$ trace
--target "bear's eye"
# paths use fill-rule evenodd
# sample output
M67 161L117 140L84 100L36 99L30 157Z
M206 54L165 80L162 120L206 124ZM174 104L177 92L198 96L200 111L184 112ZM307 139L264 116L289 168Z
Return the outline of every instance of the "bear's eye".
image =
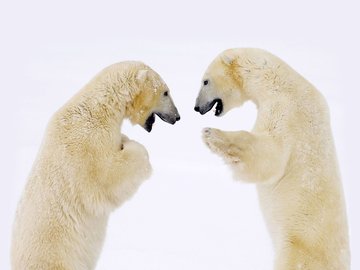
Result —
M204 80L203 84L206 85L210 82L208 80Z
M162 94L165 96L168 96L168 91L166 91Z

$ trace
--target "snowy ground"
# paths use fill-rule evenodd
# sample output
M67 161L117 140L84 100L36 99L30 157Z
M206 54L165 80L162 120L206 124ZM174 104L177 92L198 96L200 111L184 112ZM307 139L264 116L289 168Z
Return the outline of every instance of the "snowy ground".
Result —
M202 127L211 126L229 130L251 129L256 117L255 105L248 103L220 118L210 115L201 116L193 111L203 72L212 59L225 48L250 46L265 48L281 57L319 88L328 100L348 209L354 269L360 269L360 220L358 212L360 185L358 179L359 123L359 41L356 37L355 25L360 25L359 18L355 18L356 4L346 0L339 3L303 1L301 5L294 5L284 1L271 1L272 5L255 1L243 4L238 1L221 1L221 5L210 4L206 1L173 3L158 0L129 3L105 1L98 5L77 2L63 1L55 6L44 0L8 4L0 13L2 39L0 54L0 75L2 100L1 111L1 164L2 178L0 192L0 269L9 269L9 251L11 227L17 202L40 144L47 121L53 113L102 68L114 62L125 60L142 60L160 73L168 85L181 115L181 121L172 127L158 119L151 134L126 122L122 131L147 146L154 169L152 176L132 199L115 212L110 219L106 240L97 269L146 269L150 270L203 269L211 270L236 269L272 269L273 251L258 205L255 186L233 181L229 171L219 158L211 154L201 142L200 134Z

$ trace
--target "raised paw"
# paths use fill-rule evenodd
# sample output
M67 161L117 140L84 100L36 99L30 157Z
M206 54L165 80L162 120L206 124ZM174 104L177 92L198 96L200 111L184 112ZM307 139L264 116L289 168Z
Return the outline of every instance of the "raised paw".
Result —
M204 128L203 131L203 135L206 136L210 135L212 130L215 130L211 128Z
M223 136L223 134L224 132L220 130L215 128L210 128L208 127L203 129L203 136L206 137L216 136L219 137Z
M129 141L124 141L123 146L123 151L127 152L128 154L133 155L140 158L143 157L147 159L148 159L148 153L145 147L141 144L133 140L127 140Z
M203 140L206 145L214 152L219 153L226 151L227 147L228 147L228 141L226 137L222 131L218 129L210 128L205 128L203 131Z
M208 128L203 129L203 140L205 143L213 152L218 154L224 158L226 162L233 163L238 163L243 161L250 146L251 140L251 135L249 138L249 133L244 131L236 132L228 132L222 131L218 129Z

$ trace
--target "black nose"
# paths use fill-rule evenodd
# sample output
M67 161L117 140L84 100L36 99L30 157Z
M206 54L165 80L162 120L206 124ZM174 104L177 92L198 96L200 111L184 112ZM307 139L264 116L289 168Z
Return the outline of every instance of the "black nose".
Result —
M194 109L196 112L199 112L199 108L200 110L199 106L195 106Z
M176 121L179 121L180 120L180 116L177 116L176 119Z

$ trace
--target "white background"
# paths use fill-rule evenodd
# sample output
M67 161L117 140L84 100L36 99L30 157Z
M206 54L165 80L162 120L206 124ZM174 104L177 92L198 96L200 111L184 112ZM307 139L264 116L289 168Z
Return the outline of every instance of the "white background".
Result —
M327 99L331 110L332 124L344 184L350 228L353 269L360 269L359 166L359 80L360 76L359 5L354 1L233 1L97 1L34 1L2 1L0 5L1 153L0 222L0 269L9 269L9 252L11 228L17 203L40 144L48 120L54 112L101 69L110 64L124 60L142 60L160 73L170 88L172 96L181 114L181 121L173 127L157 119L153 132L149 134L141 128L125 124L123 131L146 146L149 152L154 169L152 178L145 183L131 200L113 213L109 223L107 237L97 269L145 269L149 270L188 269L272 269L273 251L259 208L254 186L232 180L229 170L218 157L210 153L200 140L202 127L209 126L232 130L251 129L256 117L255 106L249 103L221 118L209 114L202 116L192 111L202 75L210 61L224 49L235 47L258 47L266 49L281 57L320 89Z

